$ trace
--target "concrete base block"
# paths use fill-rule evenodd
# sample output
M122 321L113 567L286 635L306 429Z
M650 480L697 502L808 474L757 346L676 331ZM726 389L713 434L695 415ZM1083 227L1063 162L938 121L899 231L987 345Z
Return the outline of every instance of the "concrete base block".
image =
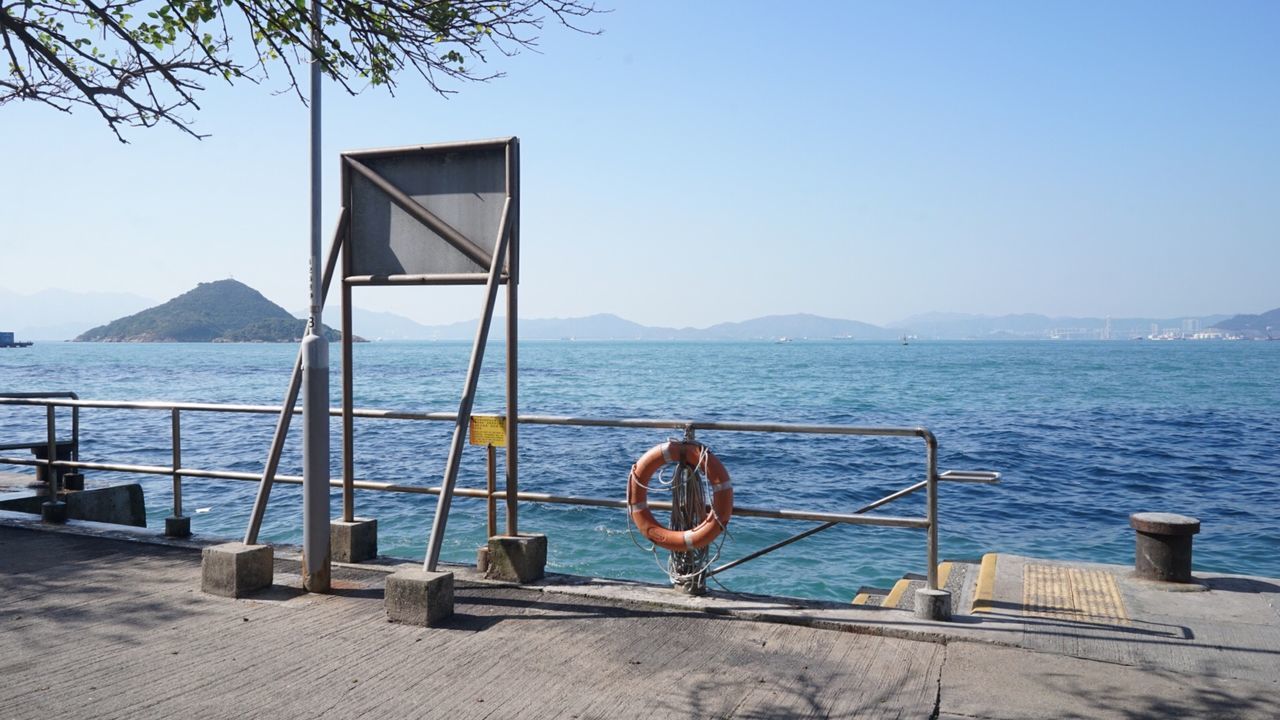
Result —
M347 563L359 563L377 557L377 519L356 518L351 522L332 520L330 524L330 541L331 557L333 561Z
M517 536L496 536L488 539L489 557L489 565L484 577L510 582L526 583L541 579L545 572L547 548L547 538L543 533Z
M67 503L60 501L47 501L41 504L41 518L43 522L61 524L67 522Z
M204 548L202 552L202 592L225 597L241 598L271 585L273 581L273 566L274 556L272 547L267 545L246 545L237 541Z
M192 534L190 528L191 520L190 516L170 516L165 519L165 527L164 534L168 537L183 538L188 537Z
M454 580L452 572L429 572L419 569L398 571L387 576L385 584L384 606L389 622L429 627L436 625L454 614Z
M946 590L931 590L927 588L922 588L916 591L914 613L917 618L938 621L949 621L952 615L951 592Z

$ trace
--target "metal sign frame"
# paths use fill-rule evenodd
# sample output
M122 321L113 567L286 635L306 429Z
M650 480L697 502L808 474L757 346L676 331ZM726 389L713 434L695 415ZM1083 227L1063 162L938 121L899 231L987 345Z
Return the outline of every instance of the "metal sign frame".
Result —
M341 251L342 273L342 521L354 522L354 475L352 287L365 286L434 285L485 285L483 309L474 340L424 564L426 571L436 570L496 302L498 285L506 284L507 513L506 534L518 535L516 498L518 491L518 361L519 199L519 140L515 137L346 152L341 154L341 212L324 272L322 296L327 294ZM502 208L494 238L477 238L455 227L374 168L380 161L496 151L503 153ZM371 186L395 208L429 232L431 238L487 272L438 272L415 265L410 272L354 273L369 264L356 257L363 239L354 238L362 221L355 207L353 186L359 183ZM244 539L247 544L255 544L301 382L297 361Z

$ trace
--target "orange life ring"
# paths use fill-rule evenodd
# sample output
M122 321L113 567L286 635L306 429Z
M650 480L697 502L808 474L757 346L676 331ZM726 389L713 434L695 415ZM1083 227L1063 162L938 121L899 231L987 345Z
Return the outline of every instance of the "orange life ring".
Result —
M688 551L708 546L729 522L733 506L733 492L729 475L720 460L702 445L695 442L668 441L655 446L643 454L631 469L628 482L627 499L629 516L643 536L657 546L672 551ZM683 462L695 468L704 467L713 495L711 507L703 521L695 528L683 531L670 529L658 523L648 506L647 500L648 482L660 468L671 462ZM705 466L701 464L705 452Z

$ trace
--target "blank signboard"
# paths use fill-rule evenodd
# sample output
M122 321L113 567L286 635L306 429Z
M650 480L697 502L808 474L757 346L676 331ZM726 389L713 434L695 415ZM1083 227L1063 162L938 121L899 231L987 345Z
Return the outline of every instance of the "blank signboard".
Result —
M491 256L496 248L507 193L509 150L513 139L485 144L444 145L400 150L344 153L344 157L362 164ZM350 213L350 274L363 276L426 275L461 273L485 273L489 271L401 208L373 182L344 161L343 174L349 194L346 199Z

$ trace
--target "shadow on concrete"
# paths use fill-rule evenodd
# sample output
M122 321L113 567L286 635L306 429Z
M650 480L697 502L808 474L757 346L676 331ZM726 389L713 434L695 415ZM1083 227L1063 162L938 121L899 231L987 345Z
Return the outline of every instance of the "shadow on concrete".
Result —
M1085 682L1073 675L1046 676L1047 682L1055 691L1071 694L1088 709L1060 717L1078 718L1118 717L1130 720L1150 720L1174 718L1263 718L1270 719L1280 717L1280 694L1275 686L1267 687L1259 684L1236 682L1210 676L1190 677L1169 671L1152 669L1143 672L1151 687L1165 692L1136 693L1130 684L1099 682L1095 679Z
M1227 577L1216 577L1214 578L1196 578L1198 582L1206 586L1211 590L1226 592L1267 594L1280 594L1280 585L1253 578Z
M188 613L184 603L172 603L173 586L179 584L198 593L198 574L193 583L191 550L103 541L93 538L0 527L0 593L5 599L3 624L4 632L21 636L34 651L45 647L46 637L40 632L41 622L51 621L63 625L74 625L83 633L126 645L141 645L147 630L179 623ZM153 587L135 587L132 578L141 565ZM31 608L38 600L44 609ZM58 599L50 608L47 598ZM25 608L24 598L32 602Z
M455 614L473 610L490 621L485 626L490 626L498 622L523 620L544 622L558 620L624 618L666 618L709 619L707 614L661 609L653 610L605 604L588 600L560 601L549 600L546 594L539 593L531 599L526 591L509 588L470 587L463 589L455 588Z

